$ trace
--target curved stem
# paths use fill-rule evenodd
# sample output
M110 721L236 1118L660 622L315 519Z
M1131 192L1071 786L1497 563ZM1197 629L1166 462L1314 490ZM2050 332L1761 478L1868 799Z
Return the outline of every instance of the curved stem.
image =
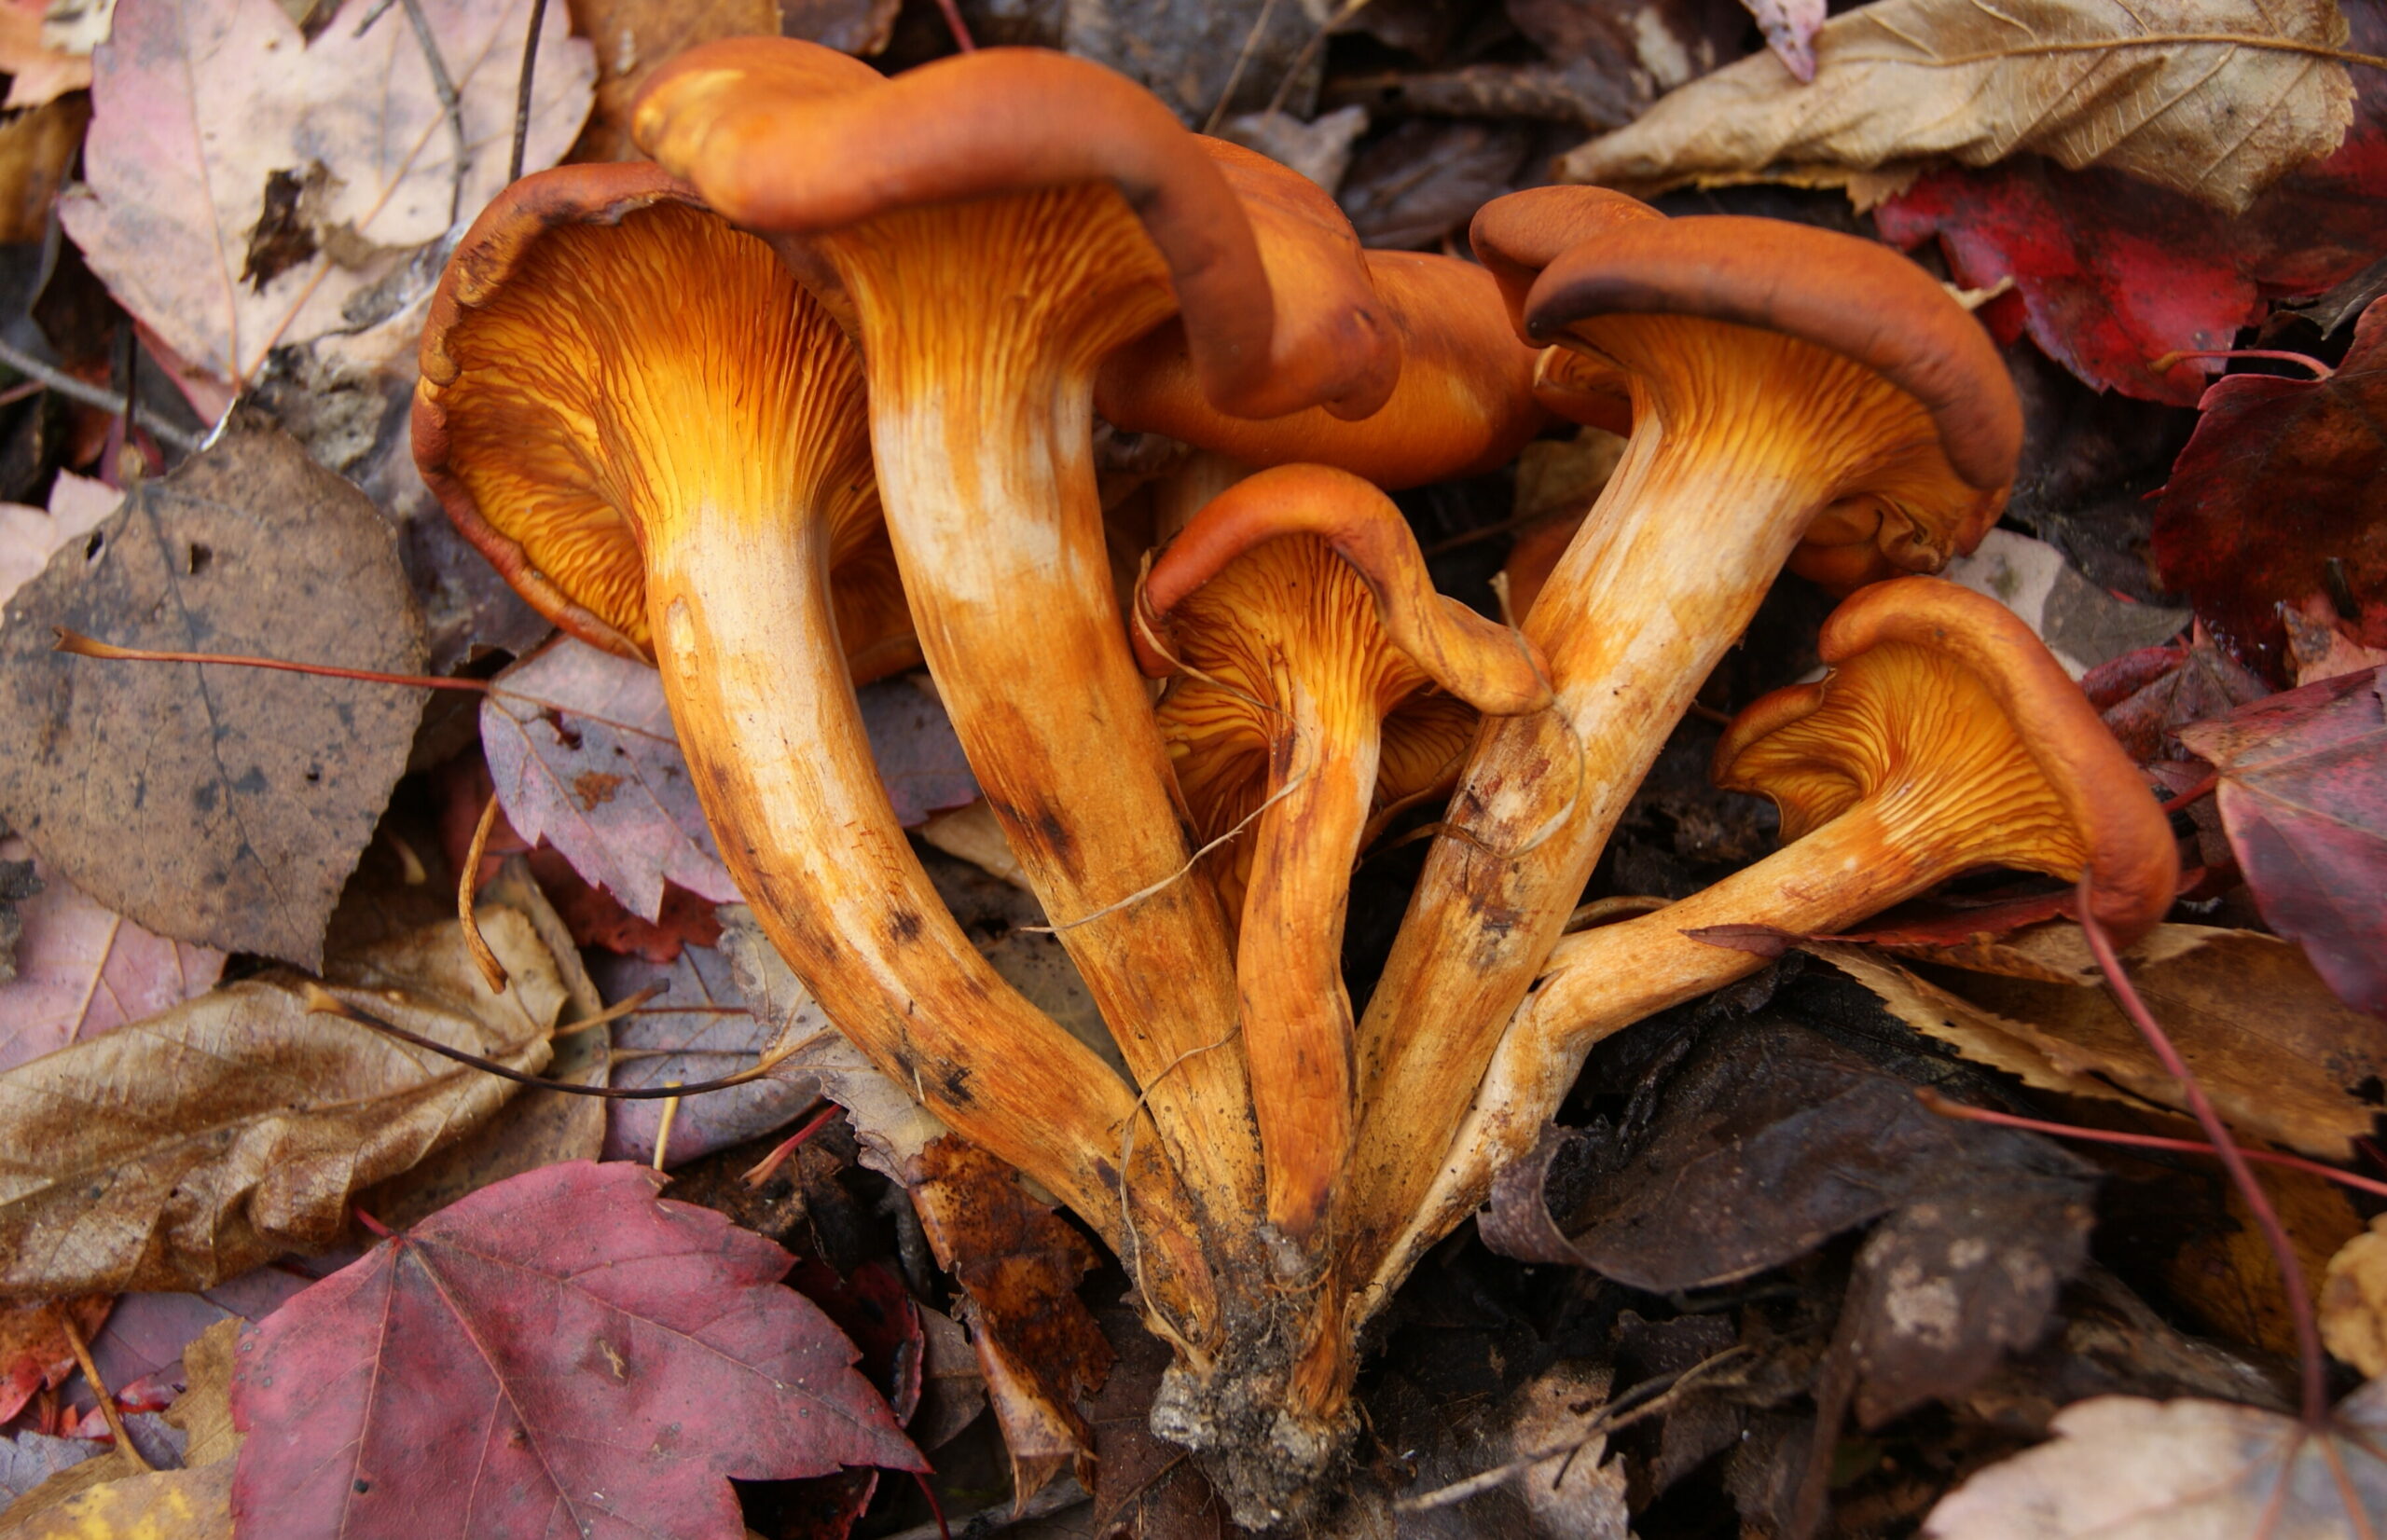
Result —
M1196 1341L1208 1332L1209 1289L1180 1186L1149 1137L1145 1157L1121 1174L1116 1160L1123 1131L1137 1116L1134 1094L1099 1058L1005 984L949 915L907 843L878 779L837 642L827 584L824 520L709 508L646 521L647 595L657 662L694 781L728 866L768 936L843 1032L883 1071L963 1135L1041 1181L1118 1246L1124 1238L1122 1196L1147 1238L1147 1299Z
M2301 1387L2301 1419L2316 1432L2327 1426L2328 1405L2325 1365L2312 1301L2302 1264L2273 1205L2199 1082L2137 993L2091 906L2090 878L2085 873L2080 882L2079 918L2087 942L2118 1004L2165 1068L2179 1083L2186 1100L2273 1253L2297 1341Z

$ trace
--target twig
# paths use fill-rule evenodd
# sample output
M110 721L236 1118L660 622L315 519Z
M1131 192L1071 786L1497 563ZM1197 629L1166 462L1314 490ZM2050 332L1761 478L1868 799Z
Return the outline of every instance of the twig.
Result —
M665 1084L676 1093L666 1099L658 1126L651 1168L659 1173L665 1170L669 1142L682 1105L682 1096L676 1093L683 1082L672 1080Z
M976 51L977 47L959 8L958 0L936 0L939 10L959 51L965 54Z
M477 876L500 808L499 799L492 791L479 817L458 879L458 911L466 948L492 994L503 996L508 985L508 974L481 933L475 913L475 895Z
M1068 921L1046 925L1028 925L1014 928L1023 933L1051 934L1073 929L1138 904L1189 876L1206 856L1233 840L1271 807L1306 781L1305 775L1288 782L1227 831L1196 849L1180 868L1160 879L1091 913Z
M114 414L123 409L125 401L111 392L77 379L5 342L0 342L0 363L48 390L76 403ZM200 438L164 422L145 424L152 435L169 447L186 454L196 453L201 446Z
M438 49L436 40L420 0L400 0L427 66L435 95L442 107L455 143L448 227L452 229L460 217L463 186L471 159L460 97ZM363 36L390 7L383 3L369 13L358 28L356 35Z
M103 1419L117 1447L139 1471L146 1473L154 1469L131 1441L112 1392L100 1374L84 1336L72 1316L71 1300L60 1300L57 1305L61 1327L77 1365L95 1396Z
M2201 1085L2132 984L2108 935L2093 913L2091 887L2095 873L2084 870L2079 885L2078 912L2084 936L2119 1006L2148 1044L2166 1071L2177 1080L2185 1097L2274 1254L2298 1347L2302 1422L2316 1433L2326 1429L2328 1411L2326 1370L2312 1301L2302 1265L2271 1203Z
M770 1151L759 1162L741 1175L740 1181L749 1188L758 1189L767 1182L795 1151L829 1123L844 1109L831 1102L788 1138Z
M1450 1506L1496 1488L1548 1460L1579 1452L1596 1437L1602 1437L1668 1409L1697 1385L1708 1371L1754 1354L1749 1347L1736 1344L1667 1379L1663 1377L1643 1383L1600 1410L1578 1436L1536 1450L1508 1463L1415 1497L1398 1498L1394 1505L1396 1512L1422 1512Z
M514 1068L403 1028L343 1001L310 981L302 986L301 995L310 1012L332 1015L360 1024L463 1065L533 1089L616 1100L662 1100L727 1089L767 1077L784 1055L768 1055L749 1069L717 1079L675 1086L631 1088L589 1085L545 1078Z
M1947 1118L2097 1143L2217 1157L2217 1148L2207 1142L2169 1136L2126 1133L2022 1117L1975 1107L1951 1099L1931 1087L1918 1087L1916 1095L1929 1112ZM2300 1156L2270 1150L2242 1150L2246 1160L2295 1170L2379 1196L2387 1197L2387 1182L2366 1177Z
M1273 95L1267 110L1274 113L1284 109L1295 83L1331 33L1370 4L1372 0L1345 0L1334 15L1318 28L1296 54Z
M648 1002L668 991L668 984L658 983L648 986L585 1019L559 1027L551 1034L552 1038L564 1038L609 1024L614 1021L638 1012Z
M526 154L527 138L531 110L536 56L547 8L547 0L533 0L517 79L517 98L507 178L509 184L521 178Z
M1247 34L1240 49L1219 96L1201 131L1205 135L1215 134L1241 81L1253 52L1276 8L1276 0L1263 0L1263 4Z

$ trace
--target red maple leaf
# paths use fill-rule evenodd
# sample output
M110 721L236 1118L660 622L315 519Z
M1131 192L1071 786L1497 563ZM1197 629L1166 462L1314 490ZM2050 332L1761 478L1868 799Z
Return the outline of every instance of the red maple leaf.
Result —
M815 1304L780 1285L790 1255L711 1211L657 1198L663 1176L641 1165L573 1162L535 1170L471 1194L295 1298L245 1341L231 1401L243 1432L231 1510L243 1537L421 1540L561 1534L736 1540L745 1532L729 1481L819 1476L850 1464L925 1469L879 1396L853 1367L860 1354Z
M2333 679L2263 699L2220 721L2182 727L2181 739L2214 763L2221 777L2216 796L2228 837L2266 923L2301 944L2315 969L2340 998L2359 1010L2387 1016L2387 715L2381 715L2387 667Z
M2339 596L2356 612L2348 628L2364 646L2387 646L2387 306L2375 303L2363 313L2345 361L2330 378L2319 380L2251 374L2224 377L2204 392L2200 421L2159 495L2151 551L2164 584L2186 595L2217 638L2246 661L2284 680L2287 637L2279 608L2319 593Z
M2262 319L2270 300L2318 296L2369 266L2387 246L2387 92L2375 75L2357 70L2356 119L2339 151L2282 179L2234 218L2201 201L2106 170L2070 171L2024 156L1985 170L1952 168L1931 172L1876 211L1883 238L1908 249L1938 235L1953 278L1967 287L1989 288L2010 275L2015 291L1985 307L1982 317L2007 341L2025 327L2041 349L2091 386L2181 406L2195 405L2209 369L2187 362L2158 374L2148 365L2173 351L2229 349L2239 329ZM2387 17L2375 3L2348 3L2352 49L2387 52Z

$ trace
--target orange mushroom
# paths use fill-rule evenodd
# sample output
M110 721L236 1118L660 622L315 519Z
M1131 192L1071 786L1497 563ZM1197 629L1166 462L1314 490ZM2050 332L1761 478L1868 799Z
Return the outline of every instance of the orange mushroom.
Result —
M1341 943L1349 872L1371 825L1454 776L1478 710L1499 715L1541 708L1550 697L1536 657L1517 635L1434 592L1414 536L1388 497L1360 477L1321 466L1293 465L1256 473L1209 502L1156 559L1138 590L1137 643L1147 673L1175 676L1156 713L1201 831L1215 840L1251 821L1221 873L1230 912L1240 915L1235 975L1267 1178L1267 1220L1312 1259L1348 1146L1354 1111L1350 1005L1341 979Z
M1184 1194L1145 1127L1140 1154L1122 1176L1123 1134L1141 1124L1135 1094L1097 1056L1006 985L947 913L907 843L877 777L844 660L828 576L839 531L865 519L873 499L860 357L766 246L711 213L690 189L646 164L565 167L515 183L475 221L443 276L427 321L413 421L418 462L459 525L492 550L515 585L559 619L655 657L697 791L727 865L774 941L848 1038L954 1128L1040 1179L1119 1245L1134 1224L1152 1280L1147 1294L1175 1330L1201 1338L1215 1329L1215 1305Z
M1836 932L1951 878L1982 867L2026 870L2085 884L2093 914L2123 943L2159 922L2176 891L2177 850L2167 818L2132 762L2055 658L2023 623L1992 598L1935 578L1910 577L1868 587L1842 604L1821 630L1820 653L1833 670L1822 682L1782 689L1755 702L1730 725L1713 758L1718 785L1771 797L1780 809L1785 847L1697 895L1652 913L1564 938L1513 1018L1435 1186L1378 1276L1387 1285L1482 1201L1495 1171L1528 1151L1568 1092L1591 1046L1613 1031L1756 971L1760 956L1697 939L1704 928L1759 926L1800 935Z
M1308 264L1266 258L1222 164L1144 89L1091 62L1032 49L987 49L931 63L890 81L835 52L793 40L745 38L693 48L655 72L635 109L638 142L739 225L766 233L809 282L833 288L858 331L869 373L872 434L888 522L929 665L992 809L1154 1107L1169 1154L1229 1234L1260 1203L1259 1160L1237 1036L1230 950L1214 895L1182 877L1192 859L1171 777L1111 595L1091 449L1091 379L1104 355L1180 314L1205 392L1224 411L1273 416L1316 405L1363 416L1389 392L1399 364L1345 222L1322 192L1288 172L1270 202L1283 229L1312 234Z
M1559 700L1552 712L1489 724L1452 804L1462 836L1438 840L1359 1035L1367 1119L1355 1165L1361 1226L1399 1226L1416 1207L1505 1024L1558 937L1621 810L1705 676L1740 634L1793 549L1819 517L1876 522L1879 545L1905 568L1931 568L1976 542L2001 508L2021 445L2021 408L1989 337L1929 274L1886 247L1814 227L1730 216L1666 220L1635 214L1608 194L1597 196L1595 230L1544 263L1526 295L1520 329L1610 363L1630 378L1633 429L1622 461L1523 625L1549 658ZM1479 214L1479 230L1502 228L1506 199ZM1487 238L1485 254L1498 278L1503 255Z

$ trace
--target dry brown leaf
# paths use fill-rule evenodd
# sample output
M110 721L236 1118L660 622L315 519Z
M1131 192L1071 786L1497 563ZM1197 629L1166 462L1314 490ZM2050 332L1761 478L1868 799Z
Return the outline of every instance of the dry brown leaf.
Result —
M1817 77L1803 86L1773 54L1753 55L1670 93L1635 122L1563 157L1561 177L1647 195L1673 186L1768 180L1838 186L1856 173L1948 157L1980 167L2021 152L2044 154L2073 169L2100 164L2239 213L2288 169L2335 151L2352 121L2352 87L2344 65L2310 52L2216 42L2130 42L2131 38L2224 34L2342 49L2349 29L2334 0L2030 0L1994 7L1958 0L1878 0L1828 21L1816 34Z
M2232 1127L2326 1160L2349 1159L2353 1139L2369 1134L2374 1109L2355 1090L2373 1077L2387 1077L2387 1026L2338 1002L2293 943L2259 933L2193 926L2162 926L2123 955L2138 989ZM2077 926L2060 922L1965 948L1933 949L1903 968L1867 949L1818 942L1809 948L1859 979L1911 1025L2036 1087L2112 1100L2138 1099L2176 1109L2184 1106L2173 1083L2106 993Z
M91 112L87 98L70 95L0 124L0 243L37 242L44 238L53 200L74 164Z
M347 1233L352 1196L473 1129L514 1092L511 1083L336 1017L307 1012L297 975L264 974L0 1075L0 1296L23 1297L87 1290L202 1289L289 1250L322 1250ZM452 920L375 948L329 969L337 992L355 1006L421 1034L529 1071L543 1067L564 993L552 960L526 918L493 909L482 928L513 982L502 998L482 982Z
M2346 1243L2328 1262L2321 1293L2320 1327L2328 1351L2371 1378L2387 1371L2387 1216L2375 1217L2368 1231Z
M238 1317L228 1316L212 1326L184 1348L181 1359L186 1388L164 1412L165 1420L186 1434L184 1464L195 1468L231 1458L238 1451L242 1436L234 1425L229 1398L240 1336L248 1324Z
M255 375L269 351L382 318L344 312L417 249L473 216L505 183L521 48L531 0L425 0L422 7L462 104L469 165L457 190L456 148L418 43L401 13L356 35L369 0L348 0L310 44L275 0L121 0L109 40L93 54L95 114L84 160L89 186L61 203L65 229L115 296L190 367L239 386ZM525 168L551 165L572 143L588 108L594 66L588 44L567 37L568 20L554 7L545 16Z
M2236 1189L2224 1185L2219 1192L2229 1225L2195 1236L2165 1263L2161 1272L2169 1291L2211 1335L2292 1360L2297 1352L2297 1336L2278 1263L2258 1224ZM2343 1244L2362 1232L2363 1221L2339 1186L2323 1177L2294 1170L2262 1167L2259 1178L2287 1233L2317 1305L2329 1259Z
M752 34L776 35L781 31L779 0L572 0L569 7L574 33L595 44L598 74L593 111L568 158L576 162L626 160L639 158L629 131L630 108L644 80L656 66L687 48L722 38ZM884 47L883 28L877 41Z
M2101 1396L2068 1407L2052 1420L2053 1440L1975 1474L1931 1510L1923 1532L1929 1540L2247 1540L2256 1536L2298 1540L2380 1533L2387 1521L2387 1388L2374 1380L2339 1403L2326 1434L2311 1435L2291 1417L2256 1408L2190 1399L2159 1402L2127 1396Z

